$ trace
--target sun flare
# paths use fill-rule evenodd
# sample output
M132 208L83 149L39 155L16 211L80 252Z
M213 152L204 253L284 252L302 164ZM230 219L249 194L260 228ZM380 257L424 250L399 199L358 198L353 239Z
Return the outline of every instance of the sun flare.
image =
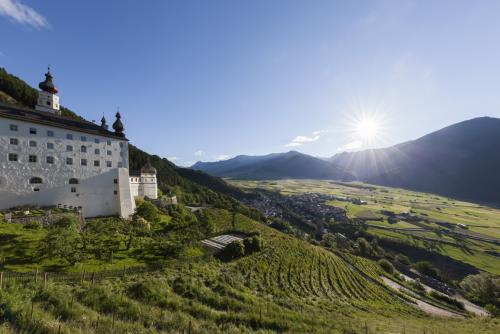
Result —
M368 118L364 118L359 120L355 126L355 133L358 138L364 140L372 140L376 138L380 135L380 124L374 119Z

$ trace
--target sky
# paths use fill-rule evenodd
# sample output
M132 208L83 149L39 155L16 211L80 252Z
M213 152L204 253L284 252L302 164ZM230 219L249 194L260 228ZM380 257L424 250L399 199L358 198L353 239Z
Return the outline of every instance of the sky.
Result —
M241 154L257 155L295 150L316 156L327 157L343 151L388 146L416 138L454 123L480 116L500 117L500 1L434 0L299 1L291 0L230 0L70 1L0 0L0 66L37 88L49 63L62 104L89 120L100 120L103 113L111 124L118 107L131 143L150 153L169 158L176 164L188 166L197 161L217 161Z

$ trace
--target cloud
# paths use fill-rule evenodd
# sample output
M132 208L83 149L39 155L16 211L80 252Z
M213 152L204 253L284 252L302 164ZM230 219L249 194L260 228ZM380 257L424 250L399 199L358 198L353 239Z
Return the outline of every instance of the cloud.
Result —
M320 139L320 134L325 131L321 130L318 130L313 132L311 136L304 136L300 135L295 137L291 142L285 145L287 147L294 147L301 146L305 143L314 142Z
M171 157L167 157L167 160L174 162L172 161L183 160L178 158L178 157L173 156Z
M338 151L342 151L355 150L361 148L363 144L362 141L358 140L356 140L349 143L342 147L338 148Z
M223 155L217 155L215 158L217 161L226 160L230 158L230 156L229 155L225 155L221 154Z
M24 4L19 0L0 0L0 15L8 17L19 23L37 28L46 28L49 26L48 22L45 17L44 17L32 8Z
M199 157L203 155L204 154L203 150L199 150L195 152L194 151L194 155Z

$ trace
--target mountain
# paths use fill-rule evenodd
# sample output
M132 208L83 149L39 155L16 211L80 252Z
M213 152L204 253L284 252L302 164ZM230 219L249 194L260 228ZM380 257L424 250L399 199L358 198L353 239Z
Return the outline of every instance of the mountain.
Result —
M274 179L289 178L304 179L308 178L313 179L333 179L346 181L350 181L354 180L354 176L350 173L327 161L294 151L284 153L276 153L263 156L249 156L241 155L231 159L215 162L198 162L190 168L196 170L200 170L215 176L225 177L229 177L237 179Z
M332 163L352 172L359 180L369 183L434 193L447 196L475 201L491 203L500 203L500 136L500 119L487 117L480 117L458 123L429 134L415 140L403 143L387 148L339 153L328 160Z

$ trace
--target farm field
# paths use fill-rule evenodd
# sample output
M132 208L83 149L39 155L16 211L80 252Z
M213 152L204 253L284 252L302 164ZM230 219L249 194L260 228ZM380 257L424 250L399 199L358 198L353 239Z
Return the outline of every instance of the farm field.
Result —
M0 326L0 333L32 332L43 333L277 333L412 333L498 333L500 322L496 319L468 317L446 319L430 316L411 304L405 296L384 286L379 276L384 273L374 261L349 255L350 265L340 256L322 248L294 238L238 214L235 225L238 230L259 233L263 241L263 247L261 251L230 262L222 262L208 255L174 259L161 271L105 279L94 282L87 280L63 283L49 281L45 287L42 282L4 282L4 287L0 292L0 313L5 321ZM220 209L211 209L207 212L216 223L216 230L222 233L233 228L231 212Z
M359 218L367 221L369 232L384 237L402 240L408 240L420 247L433 249L437 252L494 274L500 274L500 224L500 210L482 205L460 201L431 194L386 187L370 185L356 182L347 183L324 180L275 180L253 181L227 180L232 184L243 189L252 189L259 188L279 192L285 195L296 195L310 192L326 194L341 197L355 198L367 202L362 205L336 199L326 203L331 205L344 208L350 218ZM421 218L416 222L409 222L398 219L396 223L389 223L388 216L380 211L390 211L396 213L410 213ZM444 228L436 223L449 223L452 228L446 229L454 233L462 233L498 242L488 242L450 234L435 233ZM463 229L457 224L465 224L468 229ZM424 229L417 232L413 229Z

